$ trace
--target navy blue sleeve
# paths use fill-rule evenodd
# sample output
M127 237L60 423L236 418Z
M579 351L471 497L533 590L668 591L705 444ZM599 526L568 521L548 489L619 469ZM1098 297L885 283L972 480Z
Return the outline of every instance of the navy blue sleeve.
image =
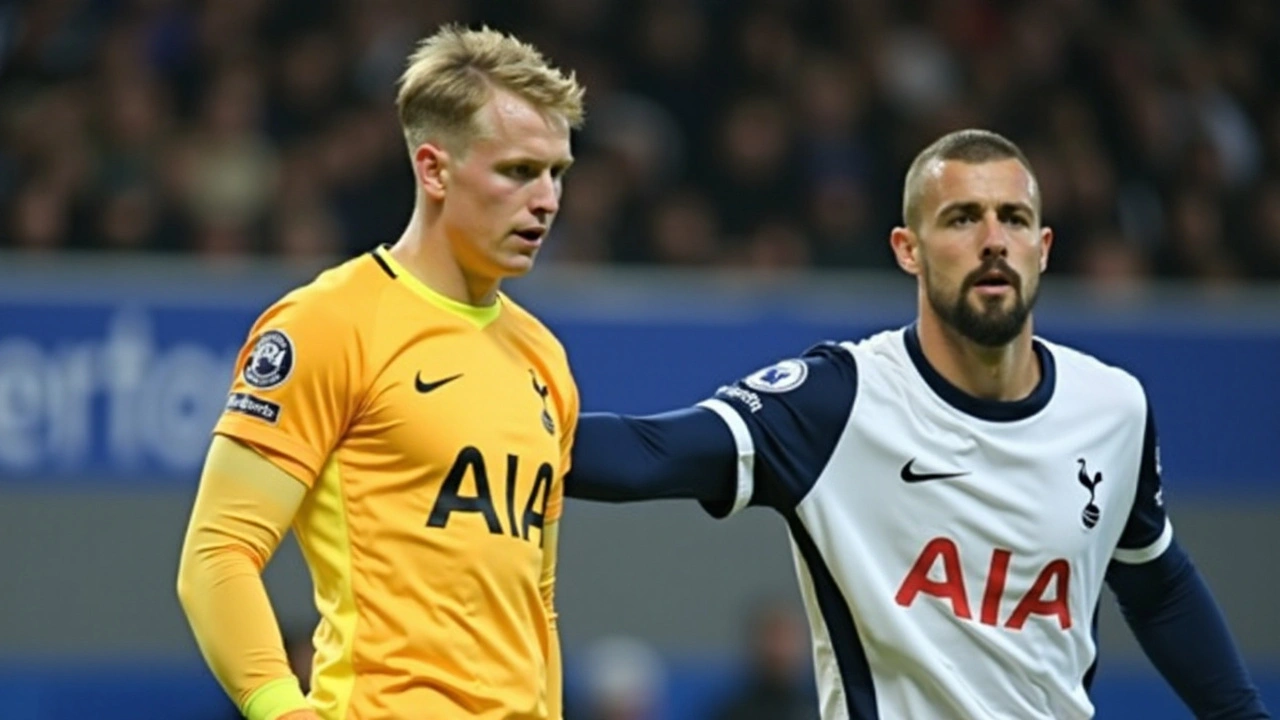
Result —
M856 371L852 356L836 344L816 346L799 358L785 360L754 373L735 384L721 387L714 397L692 408L643 417L587 412L580 416L565 485L565 497L612 502L681 498L697 499L712 516L723 517L748 503L790 510L805 496L825 466L847 422L856 389Z
M732 436L726 424L710 410L696 407L651 416L631 417L607 413L584 413L580 415L572 451L570 470L565 479L565 496L573 498L614 502L621 502L673 498L699 499L714 514L725 514L732 507L738 483L738 453Z
M703 404L714 407L716 402L742 421L744 432L735 433L739 453L752 457L754 468L750 504L770 507L784 512L793 509L808 493L829 461L848 422L857 390L856 364L852 354L837 344L825 343L813 347L799 358L785 360L751 374L736 384L720 388L713 400Z
M1188 556L1175 541L1157 559L1142 564L1110 563L1106 580L1116 596L1125 619L1145 652L1161 674L1197 717L1218 720L1253 720L1270 717L1233 641L1226 623L1209 590Z
M1140 551L1145 549L1164 550L1156 545L1164 534L1167 526L1166 515L1163 503L1158 441L1153 413L1148 403L1145 434L1141 455L1136 495L1129 517L1118 544L1119 551Z

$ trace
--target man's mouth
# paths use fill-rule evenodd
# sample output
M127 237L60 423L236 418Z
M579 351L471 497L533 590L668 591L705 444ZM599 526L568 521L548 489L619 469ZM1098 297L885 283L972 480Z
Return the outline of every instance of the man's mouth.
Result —
M546 228L542 227L531 227L515 230L514 234L532 243L536 243L540 242L547 232Z
M999 270L992 270L980 276L973 282L973 287L983 294L996 294L1015 287L1012 278L1004 272Z

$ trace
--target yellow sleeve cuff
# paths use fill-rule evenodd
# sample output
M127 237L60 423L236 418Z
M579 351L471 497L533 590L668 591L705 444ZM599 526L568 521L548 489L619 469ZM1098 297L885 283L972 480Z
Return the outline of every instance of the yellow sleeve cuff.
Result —
M248 720L275 720L286 713L310 708L296 678L290 677L270 681L250 694L241 710Z

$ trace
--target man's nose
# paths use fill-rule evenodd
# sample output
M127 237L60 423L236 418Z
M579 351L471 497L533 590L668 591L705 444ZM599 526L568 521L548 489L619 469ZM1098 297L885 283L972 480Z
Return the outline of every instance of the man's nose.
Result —
M981 226L981 251L984 258L994 255L1001 257L1007 257L1009 241L1007 229L996 213L992 211L985 214Z
M538 216L540 220L545 220L545 216L552 215L558 212L560 199L560 184L558 179L552 177L550 171L543 173L536 181L534 191L530 201L531 205L530 209Z

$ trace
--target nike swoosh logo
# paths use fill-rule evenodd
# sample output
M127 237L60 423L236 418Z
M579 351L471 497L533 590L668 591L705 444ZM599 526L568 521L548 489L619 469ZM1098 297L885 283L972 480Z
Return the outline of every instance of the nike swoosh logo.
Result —
M461 373L431 382L424 382L419 372L415 377L415 387L418 392L423 394L428 393L440 387L461 377Z
M916 458L912 458L902 467L900 475L901 479L908 483L912 483L943 479L954 478L972 474L968 472L938 473L917 473L911 468Z

